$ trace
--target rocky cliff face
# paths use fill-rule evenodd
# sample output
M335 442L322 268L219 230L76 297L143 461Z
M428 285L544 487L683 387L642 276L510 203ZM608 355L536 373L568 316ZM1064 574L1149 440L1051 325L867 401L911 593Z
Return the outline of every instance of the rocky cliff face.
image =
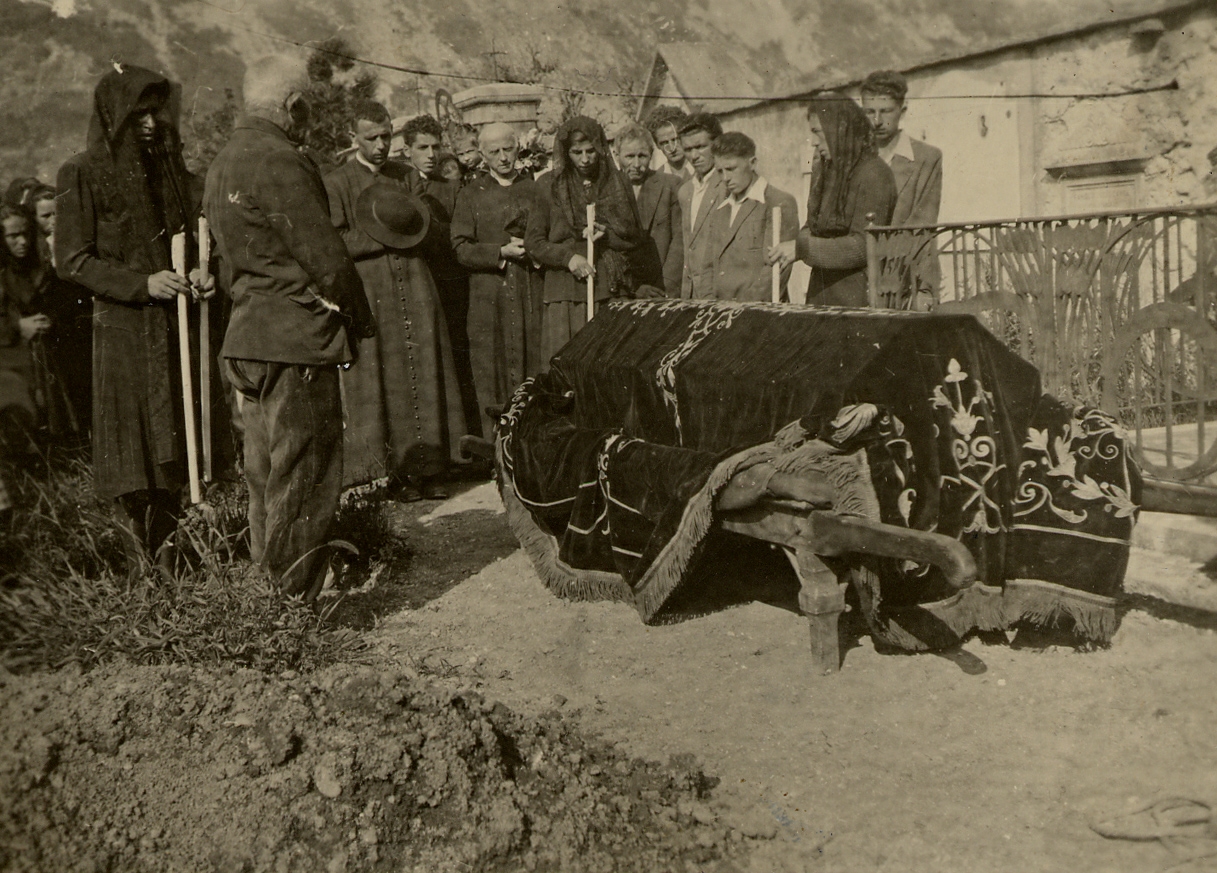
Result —
M1155 5L1145 0L1072 0L1064 11L1052 0L617 0L479 1L467 0L301 0L0 0L0 54L7 70L0 84L0 180L31 173L50 179L63 159L83 147L93 84L109 62L118 59L162 70L183 84L183 127L189 147L192 123L222 104L225 88L238 89L244 58L290 49L283 39L307 42L340 35L359 55L404 67L475 77L516 76L555 85L613 93L639 88L657 42L703 40L730 48L755 68L767 87L780 92L806 81L826 81L873 67L891 67ZM397 114L429 108L435 87L457 90L478 80L426 77L381 69L382 97ZM622 98L592 96L585 107L608 118L627 112ZM541 110L555 112L560 91Z

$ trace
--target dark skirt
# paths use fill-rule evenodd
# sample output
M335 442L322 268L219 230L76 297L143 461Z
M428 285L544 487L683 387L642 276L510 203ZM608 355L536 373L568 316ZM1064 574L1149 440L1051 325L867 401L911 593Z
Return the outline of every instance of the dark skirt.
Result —
M818 267L813 269L809 282L806 303L811 305L853 307L858 308L869 306L869 297L867 287L867 277L865 268L854 270L826 270Z
M559 300L545 302L543 311L542 340L546 360L550 359L578 333L588 321L586 312L587 308L585 301L580 302Z
M470 280L470 302L467 322L470 352L482 435L488 439L493 436L495 419L524 379L538 371L543 364L539 312L540 278L537 273L515 265L509 265L505 274L475 274Z

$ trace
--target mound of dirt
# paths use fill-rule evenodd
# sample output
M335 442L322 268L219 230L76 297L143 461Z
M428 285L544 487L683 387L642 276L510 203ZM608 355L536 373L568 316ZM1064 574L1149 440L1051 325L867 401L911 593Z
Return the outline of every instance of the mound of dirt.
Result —
M604 742L580 735L557 710L529 719L475 693L446 692L411 673L341 665L311 676L271 676L253 670L112 666L85 675L73 670L3 679L0 708L0 869L8 871L353 871L608 871L736 870L744 848L728 839L705 802L713 783L688 756L675 756L666 766L624 756Z

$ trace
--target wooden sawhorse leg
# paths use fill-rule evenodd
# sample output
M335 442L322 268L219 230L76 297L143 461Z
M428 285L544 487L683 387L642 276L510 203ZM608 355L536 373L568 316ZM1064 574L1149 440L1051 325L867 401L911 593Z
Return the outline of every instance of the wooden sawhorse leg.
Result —
M832 556L867 555L900 558L931 564L940 569L947 584L962 591L977 579L977 568L971 553L958 541L942 535L809 508L794 501L775 499L724 513L720 522L724 530L781 546L800 581L799 605L809 620L814 671L822 673L837 673L842 665L837 621L845 608L845 586L817 555Z
M837 576L818 556L804 549L783 547L800 581L799 605L809 622L813 671L823 674L835 673L840 669L841 657L838 626L840 614L845 610L845 590L848 584L839 582Z

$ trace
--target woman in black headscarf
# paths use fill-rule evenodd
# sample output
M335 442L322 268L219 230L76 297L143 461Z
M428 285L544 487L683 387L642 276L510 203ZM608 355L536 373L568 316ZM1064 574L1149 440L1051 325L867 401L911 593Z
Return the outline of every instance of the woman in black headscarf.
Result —
M77 422L62 379L58 362L50 352L54 345L60 314L51 290L55 287L49 270L39 257L34 222L27 208L6 203L0 206L0 226L3 230L3 242L0 246L0 325L0 369L24 378L36 408L39 428L46 435L59 438L73 436L77 431Z
M171 238L185 231L191 251L198 212L197 187L184 166L174 117L171 85L164 77L136 66L115 66L97 85L87 150L67 161L58 174L58 211L54 244L56 264L60 277L84 287L93 297L94 374L93 439L94 485L100 497L117 501L120 522L130 531L131 541L154 554L174 530L184 476L184 431L177 344L176 297L192 291L190 284L172 271Z
M643 234L628 182L614 164L602 126L589 117L577 116L564 123L556 134L553 155L553 170L539 179L525 235L525 251L544 268L543 356L546 361L587 322L585 278L594 273L596 300L633 296L637 285L629 269L628 254L642 242ZM591 202L596 205L594 264L586 260L586 208Z
M812 174L807 219L793 247L789 243L771 250L769 260L788 263L797 258L812 268L806 303L860 307L867 305L865 228L870 224L887 225L891 219L897 193L892 171L876 153L872 129L862 110L850 97L827 91L814 97L809 106L809 127L816 142L817 160Z

